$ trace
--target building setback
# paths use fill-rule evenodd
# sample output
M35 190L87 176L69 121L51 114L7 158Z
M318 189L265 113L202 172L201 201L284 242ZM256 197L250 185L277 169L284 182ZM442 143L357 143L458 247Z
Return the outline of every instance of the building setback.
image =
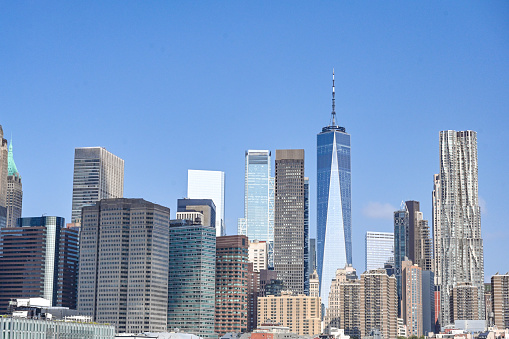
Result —
M216 246L215 221L204 224L198 223L193 220L171 220L170 226L169 268L168 285L168 331L174 331L178 328L181 332L193 334L206 339L218 338L214 332L215 308L215 266Z
M72 208L72 215L71 222L79 224L81 220L81 211L82 207L92 205L96 202L103 199L119 198L123 198L124 168L124 160L109 152L104 147L84 147L75 149L73 183Z
M23 195L22 188L21 177L17 169L13 156L12 143L12 139L10 145L9 143L8 160L7 192L6 208L7 227L15 227L17 223L17 219L22 217L22 199Z
M509 328L509 272L505 273L507 274L499 275L498 273L491 278L491 292L492 310L494 318L494 325L500 329Z
M83 207L80 246L78 310L85 315L91 316L97 322L114 324L118 333L160 332L167 331L169 230L170 209L141 199L129 199L120 198L101 200L93 206Z
M305 212L305 189L304 166L304 150L300 149L295 149L291 150L276 150L275 171L275 216L274 239L274 266L279 279L283 281L286 288L291 291L298 294L304 293L305 273Z
M17 227L6 227L0 230L0 287L0 314L6 314L8 303L12 298L20 298L41 297L49 300L52 306L76 308L76 291L78 260L78 231L64 227L65 223L64 218L51 216L29 218L19 218Z
M244 235L235 235L233 236L224 236L216 238L216 280L215 332L220 336L230 332L246 332L248 324L248 238Z
M313 297L302 295L292 295L290 291L278 296L268 296L258 298L258 327L270 320L273 322L278 323L285 327L290 327L290 332L300 335L312 336L320 334L321 330L321 302L319 297Z
M397 322L397 313L396 278L387 276L385 269L378 269L366 272L361 275L361 288L360 297L361 303L360 312L361 336L364 337L370 334L374 330L379 330L382 334L384 338L396 338L398 325Z

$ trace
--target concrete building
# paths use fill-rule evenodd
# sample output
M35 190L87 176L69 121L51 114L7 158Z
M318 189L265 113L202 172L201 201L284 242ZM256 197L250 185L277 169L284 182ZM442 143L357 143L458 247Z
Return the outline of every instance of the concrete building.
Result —
M17 223L17 219L22 217L22 199L23 195L22 188L21 177L18 171L13 157L12 140L9 145L8 156L8 165L7 188L6 210L7 223L6 227L15 227Z
M269 320L269 319L278 323L285 327L289 327L291 333L310 336L321 334L321 302L319 297L314 297L306 296L302 294L298 295L293 295L290 291L279 296L268 296L258 298L258 327Z
M275 171L275 211L274 244L274 266L279 279L283 281L287 289L299 294L304 293L305 270L305 239L307 235L305 233L305 189L304 166L304 150L300 149L292 150L276 150Z
M167 330L168 293L168 280L169 231L170 209L141 199L131 199L119 198L101 200L93 206L83 206L80 246L78 310L86 315L92 316L95 321L113 324L119 333L126 332L136 333L149 331L160 332Z
M309 241L309 272L314 272L312 271L317 270L316 253L316 239L310 238Z
M478 291L477 287L469 283L459 283L453 288L452 295L452 301L453 319L458 320L480 320L477 308L472 306L477 304L478 298Z
M277 272L273 270L269 269L271 270L260 270L260 276L259 274L260 279L259 290L259 296L266 296L266 285L271 283L272 281L276 281L277 279Z
M76 298L78 259L78 231L66 228L64 218L52 216L29 218L19 218L17 227L4 227L0 231L0 314L5 314L7 310L9 301L13 298L25 298L38 297L47 299L52 306L76 308Z
M427 336L429 332L435 332L435 301L435 295L434 274L432 271L422 270L422 310L423 334Z
M310 276L309 283L310 281L310 289L309 296L314 297L318 297L320 296L319 289L319 279L317 271L316 272L316 268Z
M183 332L194 334L202 338L210 339L218 337L214 332L215 312L215 278L216 242L215 219L206 216L199 223L196 219L188 220L171 220L169 237L170 241L169 250L168 299L168 330L173 332L176 328ZM208 206L208 204L202 204L199 206ZM212 200L207 201L213 204Z
M101 199L123 198L124 170L124 160L111 153L102 147L83 147L75 149L72 200L72 213L71 222L79 224L81 221L81 211L83 206L90 206Z
M365 272L361 275L360 306L360 315L361 337L367 336L372 330L377 330L382 333L384 338L396 338L398 325L397 322L397 311L396 278L387 276L385 269L378 269Z
M261 241L255 240L249 242L249 251L248 249L249 257L249 262L253 264L253 270L257 272L268 269L268 243L265 241Z
M367 231L365 238L365 271L382 268L384 268L385 263L394 262L394 233L386 232L371 232Z
M214 202L216 209L216 236L223 236L226 234L225 223L225 216L224 209L225 201L224 197L225 181L225 173L221 171L197 170L188 170L188 174L187 197L191 199L210 199Z
M478 193L477 133L473 131L455 131L449 130L440 132L439 138L440 154L440 173L435 178L435 189L433 195L433 210L435 249L436 270L441 300L440 325L443 327L459 319L455 317L450 301L455 287L460 285L469 284L477 289L477 301L469 307L477 314L474 319L484 319L484 272L483 241L481 235L481 220Z
M215 332L220 336L230 332L247 332L248 320L248 239L245 235L236 235L232 236L216 237L216 267Z
M340 127L336 123L334 75L333 72L332 95L332 108L330 125L323 127L321 132L317 135L317 263L320 282L321 296L326 308L330 284L338 268L343 268L347 264L352 264L352 241L351 204L351 151L350 136L346 131L345 127Z
M394 273L397 280L397 294L398 300L397 304L399 317L403 318L401 307L402 293L402 262L408 258L408 245L409 215L408 206L403 202L402 202L399 210L394 212Z
M7 141L4 137L4 133L1 124L0 127L0 207L6 208L7 196L7 187L8 165L8 145ZM5 225L2 226L5 227Z
M492 276L491 281L491 291L492 309L494 320L494 325L501 329L505 329L509 328L509 272L501 275L497 273L496 275Z
M259 295L260 287L260 273L254 270L254 266L253 263L248 263L248 283L247 296L248 300L247 321L247 331L250 332L254 330L257 326L257 304Z
M402 289L403 287L402 296L402 313L404 322L407 328L407 335L419 337L423 335L423 317L422 284L422 269L416 265L413 265L411 260L406 260L402 262Z
M244 213L244 217L238 219L238 234L247 236L250 241L263 241L267 243L268 266L274 268L273 257L274 229L274 177L271 176L271 152L268 150L247 150L245 154Z
M176 220L191 220L198 224L206 226L212 225L216 225L216 208L214 202L210 199L191 199L188 198L184 199L177 199L177 209Z
M345 334L354 337L360 337L361 331L360 317L361 307L360 293L361 287L360 281L357 278L356 272L354 268L350 266L346 266L345 268L336 270L336 278L332 280L324 326L324 331L330 334L331 328L340 328L345 330Z

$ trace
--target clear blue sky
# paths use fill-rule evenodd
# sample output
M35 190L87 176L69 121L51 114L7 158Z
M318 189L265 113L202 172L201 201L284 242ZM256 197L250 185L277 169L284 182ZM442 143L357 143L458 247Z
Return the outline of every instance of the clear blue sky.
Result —
M58 215L70 220L74 147L103 146L125 160L125 197L140 197L176 209L176 200L186 195L187 169L209 169L226 171L226 221L228 234L236 234L237 218L243 216L244 150L251 149L304 148L306 152L306 175L310 177L312 235L316 235L316 134L329 123L331 106L331 70L335 67L338 121L352 135L352 167L354 267L363 272L365 231L392 231L391 212L404 200L420 200L425 218L431 220L432 175L438 172L438 136L440 129L473 130L478 132L479 168L479 188L483 209L482 219L486 280L497 271L506 272L509 266L502 257L509 240L508 118L509 100L509 1L444 2L432 1L324 1L306 2L284 1L174 1L42 2L4 1L0 3L0 120L7 137L13 136L16 163L24 181L24 216Z

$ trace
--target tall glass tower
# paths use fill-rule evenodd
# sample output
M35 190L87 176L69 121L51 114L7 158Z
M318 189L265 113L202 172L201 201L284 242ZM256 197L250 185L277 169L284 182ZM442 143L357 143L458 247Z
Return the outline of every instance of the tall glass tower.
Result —
M244 218L239 218L238 223L238 234L247 236L250 241L258 240L267 242L268 246L268 266L273 267L274 217L274 177L271 177L271 169L270 165L271 157L271 152L267 150L248 150L245 154L245 194L244 201L245 207L244 214Z
M323 128L321 133L317 135L317 257L317 266L320 279L320 289L322 300L326 307L332 279L334 279L336 270L352 263L351 220L351 171L350 148L350 136L344 128L336 125L334 75L333 71L332 104L331 124Z

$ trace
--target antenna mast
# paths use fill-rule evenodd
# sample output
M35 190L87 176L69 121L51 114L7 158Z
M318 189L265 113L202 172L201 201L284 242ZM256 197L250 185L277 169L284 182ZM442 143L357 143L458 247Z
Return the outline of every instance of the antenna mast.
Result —
M336 117L335 106L335 91L334 74L334 67L333 70L333 76L332 93L332 126L336 126L335 117Z

